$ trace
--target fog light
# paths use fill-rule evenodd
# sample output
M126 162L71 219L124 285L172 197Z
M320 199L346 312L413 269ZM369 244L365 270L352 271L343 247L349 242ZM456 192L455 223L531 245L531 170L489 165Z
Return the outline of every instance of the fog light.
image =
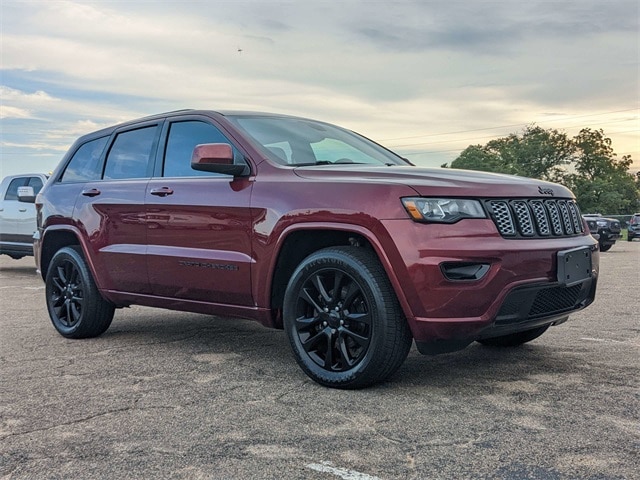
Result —
M480 263L458 262L443 262L440 266L442 272L446 279L452 281L470 281L479 280L484 277L490 268L490 264Z

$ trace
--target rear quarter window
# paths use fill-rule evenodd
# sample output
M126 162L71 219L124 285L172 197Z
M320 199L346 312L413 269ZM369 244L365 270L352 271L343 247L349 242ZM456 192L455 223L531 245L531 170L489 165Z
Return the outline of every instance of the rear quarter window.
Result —
M107 143L108 137L103 137L86 143L79 148L73 156L65 170L60 180L62 182L75 182L97 180L101 178L102 172L102 164L101 159L102 153Z

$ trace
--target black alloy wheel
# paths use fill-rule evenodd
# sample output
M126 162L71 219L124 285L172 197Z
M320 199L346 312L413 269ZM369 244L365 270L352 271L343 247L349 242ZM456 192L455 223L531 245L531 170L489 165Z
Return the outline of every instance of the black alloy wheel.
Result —
M113 305L102 297L99 292L83 257L78 247L65 247L56 252L50 263L45 281L45 291L48 311L52 322L57 331L62 335L69 338L85 338L97 336L105 332L111 323L115 309Z
M307 278L298 293L295 324L298 337L302 346L311 359L318 365L328 371L343 372L352 368L362 360L370 345L372 330L372 320L368 305L361 287L354 278L342 271L334 269L325 269L314 273Z
M284 302L284 317L285 329L298 364L309 377L322 385L338 388L360 388L383 381L395 372L406 358L412 342L412 336L396 297L384 270L373 252L360 247L332 247L317 251L302 261L292 276L286 291Z
M72 260L65 260L58 263L51 277L52 286L50 296L50 301L51 307L58 320L64 327L69 328L73 327L80 321L84 300L84 294L82 282L77 265Z

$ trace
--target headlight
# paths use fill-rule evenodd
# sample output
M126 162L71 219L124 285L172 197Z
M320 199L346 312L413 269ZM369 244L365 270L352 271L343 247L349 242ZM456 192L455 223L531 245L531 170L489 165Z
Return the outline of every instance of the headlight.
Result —
M432 198L416 197L402 198L403 205L413 220L421 222L454 223L460 220L468 218L486 218L486 215L481 204L478 200L464 199Z

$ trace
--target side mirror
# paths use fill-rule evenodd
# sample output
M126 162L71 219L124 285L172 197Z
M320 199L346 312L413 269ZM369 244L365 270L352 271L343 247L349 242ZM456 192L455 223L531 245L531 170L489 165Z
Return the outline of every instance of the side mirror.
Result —
M212 143L210 144L200 144L195 147L192 155L191 164L191 168L195 170L238 176L249 174L247 165L234 164L234 155L231 145L223 143Z
M17 193L19 202L28 203L35 203L35 193L33 187L29 186L23 186L19 187Z

